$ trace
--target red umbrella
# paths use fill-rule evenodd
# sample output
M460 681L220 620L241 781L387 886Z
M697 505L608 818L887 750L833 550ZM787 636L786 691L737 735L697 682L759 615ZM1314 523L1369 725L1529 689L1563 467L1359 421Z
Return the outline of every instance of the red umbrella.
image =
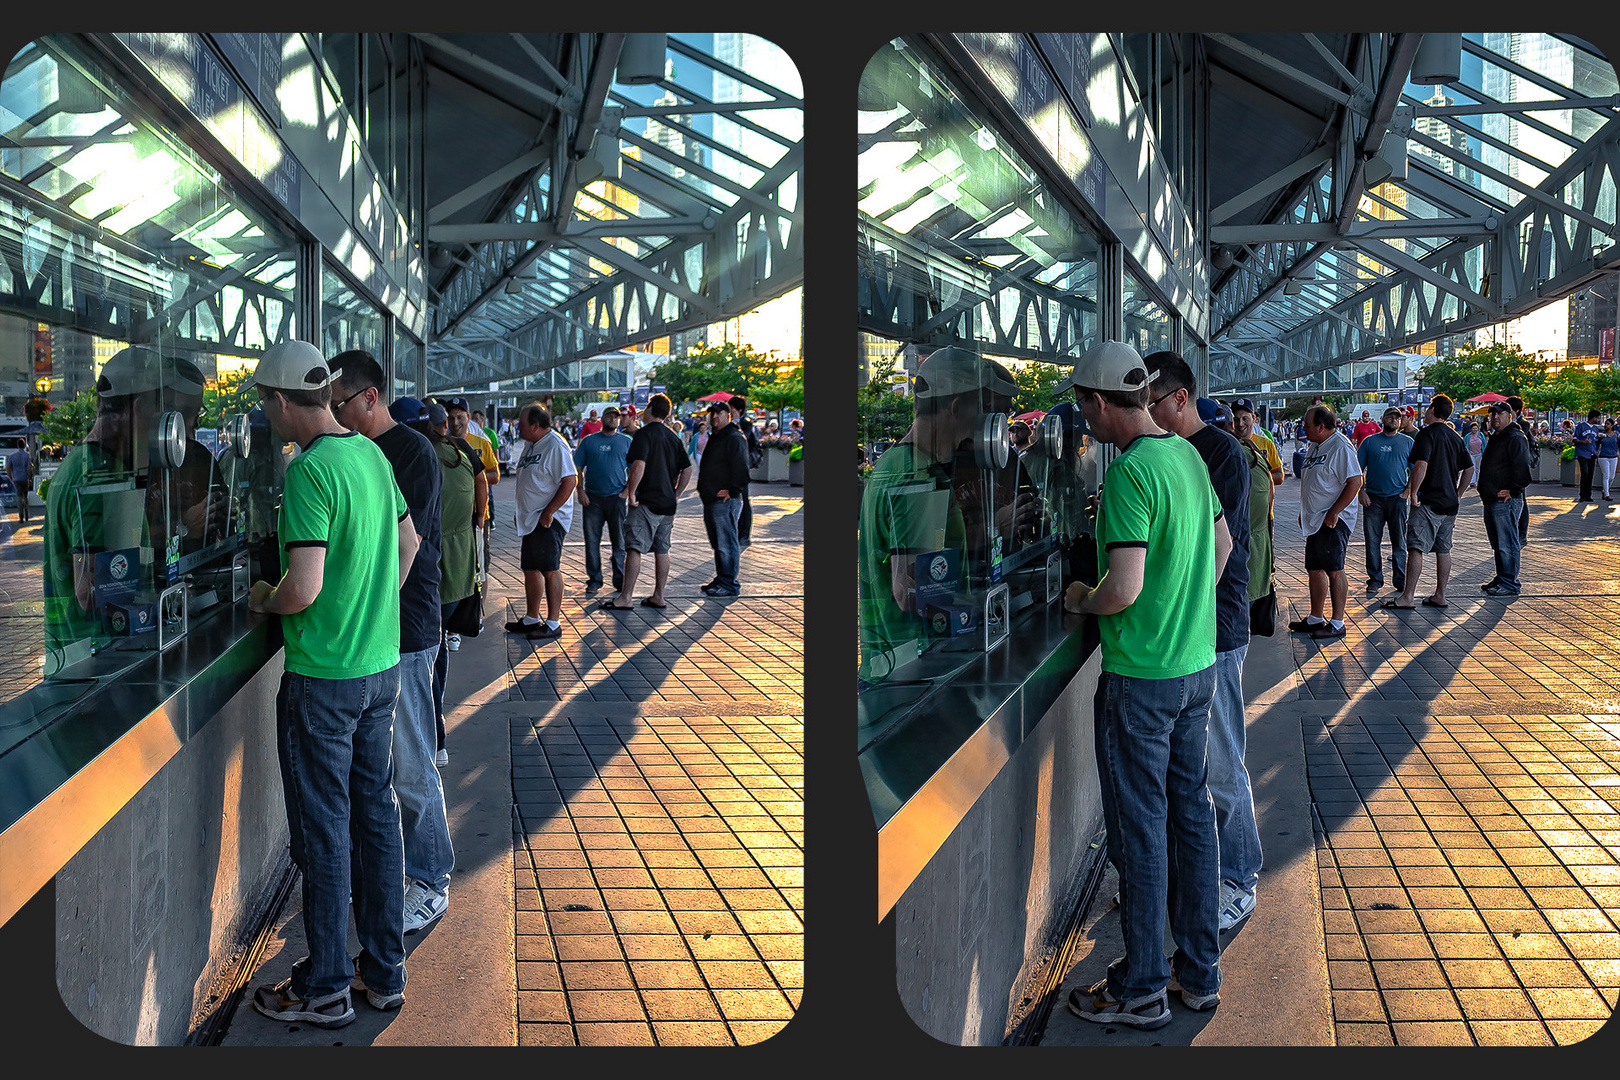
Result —
M1488 392L1466 400L1470 403L1489 403L1506 401L1507 397L1492 392Z
M716 392L696 399L701 402L705 402L728 401L733 395L726 392Z
M1045 411L1034 410L1015 417L1014 422L1021 421L1032 423L1040 421L1045 415Z

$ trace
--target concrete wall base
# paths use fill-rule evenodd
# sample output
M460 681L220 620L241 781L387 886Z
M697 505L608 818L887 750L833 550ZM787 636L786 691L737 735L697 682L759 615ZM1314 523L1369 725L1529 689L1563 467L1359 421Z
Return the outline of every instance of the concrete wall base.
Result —
M208 1000L222 974L241 955L287 860L288 831L276 749L275 697L284 665L278 652L56 876L57 985L67 1009L90 1030L108 1039L135 1045L179 1045L217 1003Z
M957 1045L1001 1045L1020 1006L1020 995L1056 943L1076 879L1091 857L1090 844L1103 821L1093 742L1093 699L1101 663L1100 649L1093 654L895 906L897 984L910 1018L932 1037Z

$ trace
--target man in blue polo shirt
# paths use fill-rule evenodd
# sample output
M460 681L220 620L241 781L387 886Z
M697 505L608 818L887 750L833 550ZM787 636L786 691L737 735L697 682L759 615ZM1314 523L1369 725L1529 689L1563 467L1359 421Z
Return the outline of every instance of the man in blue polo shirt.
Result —
M583 437L572 455L580 477L577 496L582 512L587 579L586 593L598 590L603 586L600 545L604 523L607 528L611 547L612 579L614 590L622 589L625 560L623 532L624 500L622 493L628 478L627 454L632 444L631 438L618 430L619 410L612 405L602 411L599 430Z
M1404 494L1410 475L1409 457L1415 440L1400 431L1401 409L1391 406L1384 411L1381 432L1366 436L1357 448L1357 456L1364 473L1364 483L1357 500L1365 511L1363 521L1367 571L1366 594L1375 594L1384 585L1381 551L1383 536L1386 527L1392 544L1393 587L1404 591L1407 561L1404 540L1409 507Z
M1574 443L1579 471L1579 493L1575 503L1586 503L1595 501L1592 497L1592 487L1598 450L1598 441L1603 432L1600 422L1601 412L1594 409L1589 412L1586 421L1577 423L1574 427Z

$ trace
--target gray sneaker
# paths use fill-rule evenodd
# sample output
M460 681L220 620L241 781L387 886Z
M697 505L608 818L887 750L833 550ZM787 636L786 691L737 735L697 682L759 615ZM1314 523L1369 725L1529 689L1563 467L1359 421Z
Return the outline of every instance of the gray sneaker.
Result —
M403 1003L405 996L403 991L387 994L377 992L365 986L362 977L357 974L351 984L351 990L357 992L363 992L371 1006L379 1010L388 1011L400 1008Z
M291 990L291 978L277 984L260 986L255 992L253 1002L255 1009L271 1019L288 1023L304 1023L323 1028L342 1027L355 1019L349 988L345 988L333 994L307 1000L296 997Z
M1094 1023L1117 1024L1149 1030L1164 1026L1172 1019L1167 1003L1167 992L1163 989L1152 995L1138 999L1120 1000L1112 996L1105 979L1093 985L1087 990L1073 989L1068 997L1067 1006L1075 1015Z

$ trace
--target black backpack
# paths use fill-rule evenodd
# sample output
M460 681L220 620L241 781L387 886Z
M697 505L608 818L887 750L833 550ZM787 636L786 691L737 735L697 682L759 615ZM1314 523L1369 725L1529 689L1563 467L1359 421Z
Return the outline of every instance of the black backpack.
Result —
M746 429L749 465L750 469L756 469L760 467L764 456L764 452L758 441L751 424Z

